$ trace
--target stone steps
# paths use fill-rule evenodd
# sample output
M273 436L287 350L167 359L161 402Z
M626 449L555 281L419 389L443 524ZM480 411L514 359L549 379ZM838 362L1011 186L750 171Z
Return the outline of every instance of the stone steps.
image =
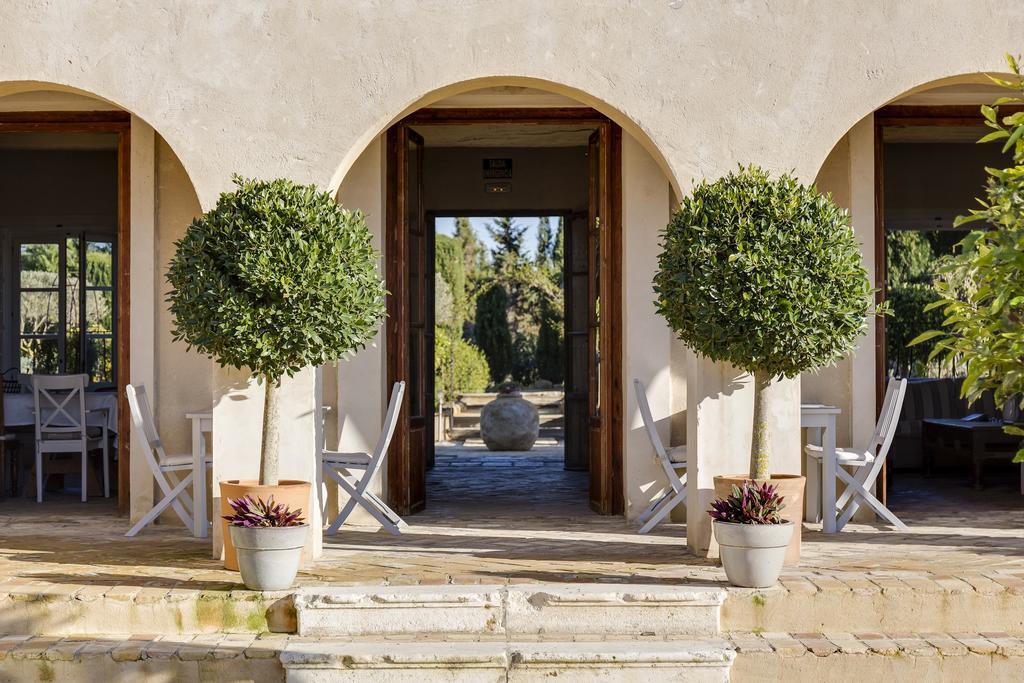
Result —
M263 632L295 632L295 616L291 592L265 593L244 590L202 591L194 589L95 585L28 584L0 584L0 632L33 634L38 636L93 635L130 632L169 635L191 635L215 633L257 634Z
M997 576L998 581L979 576L925 578L917 577L870 577L852 574L835 576L813 576L803 579L784 579L780 585L769 589L753 589L729 588L722 609L721 622L724 631L785 631L802 633L843 630L857 632L1001 631L1024 635L1024 581Z
M453 429L451 433L451 441L459 441L480 440L480 435L479 424L475 427L458 427ZM549 426L542 426L539 431L538 439L560 441L564 440L564 429L560 426L551 427Z
M717 589L688 587L599 584L520 584L508 585L339 587L301 590L294 599L298 635L303 636L409 636L421 638L443 638L451 635L478 636L534 637L549 634L637 637L646 634L674 637L714 635L719 632L719 612L726 593Z
M710 638L560 639L453 638L427 642L404 638L328 639L302 636L225 634L189 636L116 635L63 637L0 635L0 680L11 683L46 681L238 681L308 683L340 681L376 681L428 683L432 681L628 681L667 680L747 683L774 679L795 683L858 679L981 682L1020 680L1024 665L1024 639L999 632L969 633L743 633Z

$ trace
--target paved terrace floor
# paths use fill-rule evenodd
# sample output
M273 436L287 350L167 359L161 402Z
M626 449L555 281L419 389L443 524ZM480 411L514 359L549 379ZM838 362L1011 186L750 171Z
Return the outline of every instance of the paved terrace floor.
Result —
M583 581L724 584L724 572L712 562L686 553L684 524L665 524L643 537L621 519L593 515L586 506L587 474L562 471L559 448L542 448L530 454L489 454L476 448L439 452L435 469L429 474L429 509L408 519L411 528L402 537L351 527L326 541L323 558L299 576L301 585L333 584L488 583L536 581ZM827 537L812 525L805 527L802 565L785 571L782 584L791 589L810 580L818 586L839 580L849 587L907 585L963 583L968 590L1024 590L1024 499L1017 492L1017 479L981 492L972 491L965 482L938 479L925 481L902 477L893 508L911 527L910 533L895 533L886 528L852 524L841 534ZM127 525L109 502L95 499L84 505L70 498L51 497L41 505L29 500L0 500L0 590L15 584L111 585L226 590L238 587L238 576L209 558L208 542L194 539L174 526L149 527L133 540L122 536Z

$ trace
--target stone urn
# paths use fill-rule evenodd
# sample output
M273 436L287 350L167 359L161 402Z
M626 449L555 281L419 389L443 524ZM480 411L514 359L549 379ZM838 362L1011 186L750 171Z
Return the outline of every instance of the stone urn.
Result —
M523 398L519 391L502 392L492 401L483 407L481 413L480 428L482 438L489 451L530 451L539 435L539 415L536 406Z

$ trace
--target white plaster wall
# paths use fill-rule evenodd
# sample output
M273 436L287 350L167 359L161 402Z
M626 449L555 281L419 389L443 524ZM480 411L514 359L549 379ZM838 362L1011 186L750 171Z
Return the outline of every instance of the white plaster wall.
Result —
M386 374L384 350L384 335L379 334L368 347L339 363L334 374L337 409L333 417L336 429L339 450L347 452L370 452L379 437L389 396L390 387L385 388ZM384 210L384 139L378 136L366 149L347 175L338 192L338 201L345 207L364 210L367 224L373 236L373 246L381 254L383 250ZM378 522L358 506L348 520L350 524L379 526ZM329 486L332 496L328 514L332 518L337 512L337 497L343 505L348 495L338 491L338 486ZM379 495L383 495L386 470L384 466L370 488ZM379 266L383 274L383 261Z
M670 372L670 344L672 335L664 320L656 313L652 281L657 266L659 235L668 221L670 184L658 165L636 140L627 134L622 137L622 156L623 292L623 364L622 368L624 421L623 427L624 477L627 519L633 519L668 486L638 411L633 379L639 379L645 385L652 414L663 442L669 444L672 409L672 384Z

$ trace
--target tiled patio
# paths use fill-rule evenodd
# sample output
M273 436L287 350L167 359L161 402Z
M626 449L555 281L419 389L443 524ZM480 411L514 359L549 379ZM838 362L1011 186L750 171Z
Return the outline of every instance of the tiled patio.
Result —
M586 504L586 473L563 472L557 448L526 456L473 454L468 459L439 455L437 467L430 473L428 510L409 518L410 530L401 538L362 528L348 528L326 541L323 559L300 575L302 584L522 582L526 581L686 582L721 583L725 576L716 563L687 554L684 525L664 525L643 537L621 519L592 515ZM1024 502L1011 485L979 492L946 480L916 481L903 477L893 507L912 529L902 535L881 527L851 525L839 535L827 536L810 526L805 529L802 565L785 571L786 582L832 578L845 582L950 581L956 575L975 588L1024 587ZM94 500L83 506L71 499L52 499L41 505L26 500L0 501L0 575L4 580L170 587L182 584L201 589L225 589L237 583L237 575L223 570L208 555L207 542L189 537L176 527L151 527L131 541L123 536L126 524L105 501Z

